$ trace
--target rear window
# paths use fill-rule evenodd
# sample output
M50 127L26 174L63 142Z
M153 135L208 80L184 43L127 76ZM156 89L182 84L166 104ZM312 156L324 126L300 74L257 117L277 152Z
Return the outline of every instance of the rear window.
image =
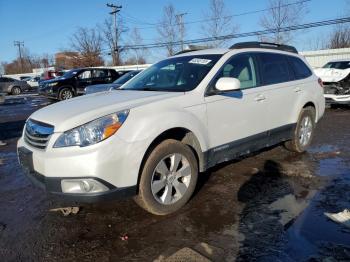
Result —
M263 82L264 85L268 85L281 83L291 81L292 79L291 74L286 56L278 54L270 53L260 53L259 56L261 64L261 71Z
M296 79L298 80L300 79L304 79L312 75L312 73L311 71L302 60L296 57L289 56L288 58L293 71Z

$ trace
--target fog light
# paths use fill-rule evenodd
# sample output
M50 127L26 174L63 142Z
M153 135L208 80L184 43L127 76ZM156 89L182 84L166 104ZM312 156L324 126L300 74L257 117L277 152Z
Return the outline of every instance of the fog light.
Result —
M105 185L98 181L94 179L65 179L61 180L61 184L62 192L65 193L98 193L108 191L108 189Z

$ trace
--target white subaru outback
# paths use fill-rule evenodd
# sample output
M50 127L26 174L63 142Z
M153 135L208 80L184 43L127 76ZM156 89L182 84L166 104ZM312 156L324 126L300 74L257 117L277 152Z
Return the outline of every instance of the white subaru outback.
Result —
M52 193L61 195L76 201L89 202L104 199L133 196L137 203L151 213L163 215L176 211L188 201L193 193L200 173L217 164L257 150L284 142L288 149L302 153L310 144L316 124L324 113L325 103L321 83L294 47L255 42L237 44L228 49L210 49L181 53L157 63L145 70L122 86L120 90L98 93L56 103L34 112L27 121L22 136L18 142L18 156L26 174L34 183Z

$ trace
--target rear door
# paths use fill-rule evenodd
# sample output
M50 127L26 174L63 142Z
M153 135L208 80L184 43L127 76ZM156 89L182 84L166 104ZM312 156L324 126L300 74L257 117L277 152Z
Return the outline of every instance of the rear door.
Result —
M92 84L94 85L99 84L103 84L110 83L112 79L110 74L109 70L105 69L93 69L92 72Z
M294 74L289 64L288 56L283 54L265 52L257 54L260 65L260 72L262 80L262 84L267 87L266 90L266 95L268 98L268 105L266 109L267 119L267 124L272 134L275 133L288 134L291 128L294 107L301 88L296 85Z
M257 62L254 53L242 53L244 54L233 55L220 70L209 86L209 90L205 99L207 107L208 131L209 135L211 152L210 159L214 164L227 158L261 148L263 143L267 138L266 114L267 108L265 92L265 88L261 86L257 69ZM233 77L239 79L241 84L241 89L234 91L223 93L215 93L215 83L222 77Z

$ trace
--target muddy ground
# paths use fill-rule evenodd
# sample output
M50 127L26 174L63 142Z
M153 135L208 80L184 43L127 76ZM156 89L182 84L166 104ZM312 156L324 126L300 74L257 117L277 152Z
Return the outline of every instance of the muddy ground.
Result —
M16 150L16 142L21 133L24 122L31 112L51 102L34 94L8 98L6 105L0 105L0 140L8 144L0 147L0 261L145 261L162 260L182 248L187 247L200 251L200 242L211 246L214 253L207 256L216 261L350 261L350 230L326 218L323 212L339 212L350 207L350 108L329 109L318 126L311 149L306 153L300 155L289 152L281 146L262 151L257 154L221 165L202 175L196 194L191 201L176 214L160 217L152 215L139 208L131 199L90 205L82 205L78 214L66 216L49 209L73 205L50 195L31 185L23 173L17 161ZM128 240L121 238L127 234Z

